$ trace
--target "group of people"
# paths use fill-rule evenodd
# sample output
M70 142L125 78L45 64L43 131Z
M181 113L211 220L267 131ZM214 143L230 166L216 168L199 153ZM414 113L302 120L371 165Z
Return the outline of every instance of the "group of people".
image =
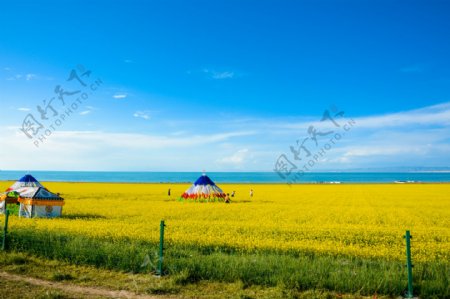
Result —
M230 195L228 192L225 197L225 203L229 203L231 202ZM250 200L253 196L253 189L250 189L250 193L249 194L250 196ZM231 197L234 197L235 195L235 191L233 190L231 194Z
M224 203L229 203L231 202L230 195L231 194L227 193L224 200L226 202ZM232 191L231 196L232 197L236 196L235 195L235 191Z

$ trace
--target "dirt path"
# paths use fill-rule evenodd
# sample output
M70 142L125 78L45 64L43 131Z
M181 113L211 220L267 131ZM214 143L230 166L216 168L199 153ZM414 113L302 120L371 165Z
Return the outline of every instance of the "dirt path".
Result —
M5 272L0 272L0 280L5 280L22 282L26 282L30 284L38 286L51 288L66 292L70 294L77 295L81 297L98 297L115 298L138 299L169 299L170 297L161 296L141 295L128 291L118 291L110 290L102 288L78 286L76 285L58 282L53 282L30 277L23 276L12 274Z

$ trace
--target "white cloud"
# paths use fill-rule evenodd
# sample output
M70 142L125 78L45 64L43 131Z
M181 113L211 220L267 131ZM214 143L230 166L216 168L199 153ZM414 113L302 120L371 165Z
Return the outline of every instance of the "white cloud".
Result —
M418 125L422 126L429 125L450 125L450 103L447 103L414 110L377 116L354 118L358 124L358 127L371 128L401 127L413 125Z
M29 108L25 107L21 107L16 110L21 111L22 111L26 112L32 110Z
M20 80L23 76L21 74L17 74L13 76L7 78L6 80L12 81L13 80Z
M202 72L208 75L210 78L219 80L224 79L230 79L234 77L235 75L236 74L232 71L218 71L207 69L203 69Z
M10 81L17 80L21 80L23 79L27 81L36 80L54 80L54 78L50 77L41 76L36 74L30 73L28 73L24 75L20 74L13 75L5 79Z
M137 118L142 118L146 120L149 120L150 118L149 112L145 111L137 111L132 115Z
M403 142L403 140L393 143L386 143L377 145L371 144L369 140L363 140L358 144L354 144L339 148L333 148L327 156L329 158L326 163L322 166L339 169L340 165L349 168L369 168L402 167L425 167L450 166L450 158L447 153L450 152L450 145L437 143L429 144L421 144L420 142L412 143Z
M204 168L221 171L241 169L261 171L271 171L278 156L283 153L292 158L289 146L295 145L295 141L309 136L307 130L308 126L317 122L321 115L297 122L281 121L271 121L267 119L247 118L236 119L230 118L222 118L200 124L192 120L176 120L174 126L166 126L168 119L154 125L155 129L162 128L161 135L112 133L96 131L63 131L53 133L44 144L37 149L18 128L1 128L5 133L0 136L0 143L8 142L8 147L0 147L0 157L9 157L0 161L0 169L17 169L26 162L37 167L24 167L28 169L46 168L47 169L104 169L151 170L176 170L185 171ZM334 169L366 167L411 166L450 166L450 114L450 102L418 109L394 113L353 118L357 123L326 154L313 169ZM150 119L150 111L136 111L135 117ZM330 136L318 136L319 146L328 140ZM313 142L307 144L315 150L320 150ZM93 111L92 107L86 107L85 111ZM111 165L111 161L120 161L118 164ZM71 157L70 161L63 160L67 157ZM40 159L31 159L37 155Z
M345 117L353 119L356 123L356 125L359 129L363 128L378 129L385 129L390 127L395 128L399 128L409 126L433 126L438 125L445 126L450 125L450 102L431 106L418 109L382 115L378 115L362 117L353 117L350 115L344 115ZM294 130L308 128L310 125L317 126L324 124L319 121L320 117L316 117L316 119L312 121L294 122L287 123L273 124L273 127L277 127L287 129L292 129ZM339 122L338 117L335 121Z
M347 157L353 157L378 156L382 155L384 156L397 155L416 154L420 154L424 153L424 149L421 147L407 147L395 145L393 146L380 146L369 145L365 146L353 146L342 156Z
M226 72L214 72L212 76L213 79L224 79L233 78L234 76L234 72L224 71Z
M325 168L329 169L354 168L370 168L398 166L426 166L430 167L439 166L450 166L450 110L450 102L417 109L381 115L376 115L361 117L352 117L355 122L350 131L346 132L342 139L326 153L325 159L315 165L315 169ZM266 126L267 137L273 137L277 144L281 144L279 154L284 153L289 157L293 156L288 146L295 145L296 140L310 137L307 131L310 125L317 126L321 124L320 115L310 120L294 121L289 122L283 121L261 124ZM319 144L325 144L330 139L328 134L327 136L318 136ZM308 149L313 152L321 149L309 141ZM331 122L327 121L330 130L343 130L333 126ZM335 118L342 125L344 120ZM346 115L347 119L352 115ZM274 160L278 155L274 155Z
M29 73L31 74L26 74L25 77L27 81L29 81L37 78L37 75L33 74Z
M91 113L95 110L97 110L92 106L85 106L86 110L81 111L79 114L79 115L85 116L83 115L87 115Z
M230 164L240 165L244 163L246 158L247 158L249 151L247 148L245 148L237 151L233 154L231 156L227 156L222 158L218 160L219 163L223 163Z
M123 170L138 169L147 170L170 169L174 170L210 168L210 167L217 158L215 149L222 142L251 134L252 132L239 131L214 134L175 136L152 135L147 134L111 133L96 131L54 131L38 148L20 131L16 128L10 128L2 127L4 134L0 135L0 143L9 145L5 147L0 147L0 156L9 158L0 160L0 169L41 169L70 170ZM206 148L210 149L206 152L201 152Z
M124 93L118 93L114 95L113 94L113 98L118 99L123 99L127 97L128 95Z

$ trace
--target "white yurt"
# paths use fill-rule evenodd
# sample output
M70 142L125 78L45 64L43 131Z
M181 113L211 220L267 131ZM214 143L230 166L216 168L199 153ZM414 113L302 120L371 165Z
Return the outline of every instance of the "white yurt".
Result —
M28 218L39 217L53 218L61 216L62 212L62 208L64 205L64 199L57 194L51 192L41 184L31 175L27 174L16 182L9 188L6 191L0 198L0 209L3 205L2 213L6 208L6 204L16 202L20 203L19 216Z

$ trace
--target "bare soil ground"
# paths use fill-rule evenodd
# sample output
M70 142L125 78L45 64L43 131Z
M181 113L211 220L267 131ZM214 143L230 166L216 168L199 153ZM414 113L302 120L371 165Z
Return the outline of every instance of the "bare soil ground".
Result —
M16 283L19 289L15 289L16 298L25 298L23 297L31 298L42 297L53 298L56 294L52 293L52 290L62 291L56 297L61 298L115 298L138 299L160 299L162 298L167 299L171 297L155 296L138 294L128 291L117 291L105 289L103 288L78 286L61 282L52 282L35 278L12 274L4 272L0 272L0 282L1 280L3 285L9 282ZM0 293L0 298L11 298L15 294L6 293ZM33 296L33 289L36 290L35 296ZM29 292L29 297L25 294Z

